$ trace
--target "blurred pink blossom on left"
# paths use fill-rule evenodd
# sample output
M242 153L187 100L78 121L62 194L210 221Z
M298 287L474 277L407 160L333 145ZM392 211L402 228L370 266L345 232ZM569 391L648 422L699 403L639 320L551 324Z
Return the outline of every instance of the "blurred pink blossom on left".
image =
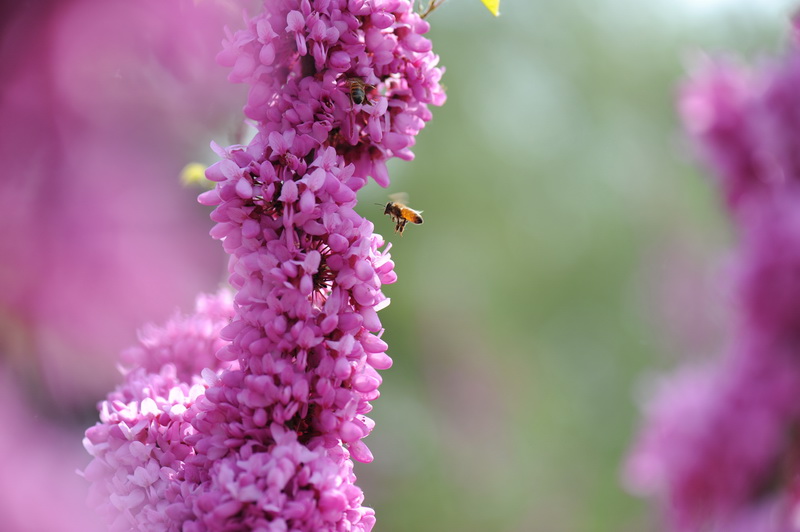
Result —
M120 2L79 0L8 3L0 9L0 160L4 172L0 184L0 207L6 223L0 243L0 343L3 361L30 382L42 386L58 403L72 405L101 396L118 377L113 365L120 350L134 341L136 328L147 321L161 321L177 307L189 308L197 292L214 290L221 279L225 261L208 235L207 212L195 202L196 190L183 188L177 178L185 163L204 156L214 132L225 138L231 117L238 117L242 99L227 81L225 70L215 64L225 24L240 19L239 8L219 1L194 2L185 0Z
M183 187L178 178L184 164L212 156L207 143L212 137L228 143L241 123L242 89L226 82L226 71L215 63L225 26L241 19L240 6L224 0L140 0L122 3L97 0L33 0L0 3L0 210L5 218L0 245L0 400L2 404L0 510L2 531L43 530L61 531L94 530L93 513L86 505L86 482L75 473L89 462L80 445L84 414L95 412L95 401L120 380L115 366L121 349L135 343L136 331L145 323L162 322L177 309L191 310L197 293L217 290L225 267L223 255L207 234L211 226L206 209L196 203L197 190ZM41 511L44 496L47 511Z
M0 368L0 424L3 428L3 436L0 440L0 513L2 517L2 530L7 532L38 531L71 532L90 532L101 530L99 517L87 507L85 481L75 473L75 464L83 459L81 450L74 432L43 418L24 402L26 397Z

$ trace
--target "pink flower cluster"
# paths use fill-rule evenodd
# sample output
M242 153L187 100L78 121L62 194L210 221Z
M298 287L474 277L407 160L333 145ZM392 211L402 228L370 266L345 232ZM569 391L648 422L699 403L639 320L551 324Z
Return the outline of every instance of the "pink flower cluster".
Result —
M736 322L728 353L714 364L702 369L685 369L665 383L647 407L647 424L629 460L627 474L631 486L641 493L655 496L663 505L673 530L764 531L796 530L800 511L800 441L797 430L800 425L800 90L800 48L793 46L786 57L751 71L725 62L710 63L684 88L681 106L687 126L717 176L740 238L731 268L736 305Z
M173 498L170 494L178 488L176 481L185 468L184 462L192 451L187 437L195 432L191 424L198 411L197 401L204 395L209 383L198 375L203 370L208 380L216 381L216 375L236 365L218 360L213 354L225 345L218 332L233 318L232 296L224 291L214 296L202 296L198 298L194 315L176 316L162 328L148 327L140 335L140 345L126 351L122 357L130 367L123 370L125 381L100 404L100 423L86 431L84 446L94 458L83 474L91 483L90 504L98 508L115 530L164 530L168 528Z
M347 164L355 165L346 187L356 191L368 175L383 187L390 183L385 163L392 156L411 161L414 137L431 117L427 104L442 105L446 98L440 82L443 69L436 67L439 58L431 52L431 42L422 35L429 30L429 24L413 11L411 0L276 0L265 4L265 13L249 21L248 28L228 37L219 60L232 68L229 80L250 84L245 116L258 122L259 135L250 145L251 154L269 147L272 161L286 155L285 166L302 175L307 166L301 166L302 159L331 146ZM357 78L376 89L366 96L371 103L354 103L350 96L350 80Z
M101 423L87 431L86 447L96 457L85 473L94 482L95 502L106 509L119 529L312 531L331 530L371 530L376 519L355 482L352 459L369 463L373 456L362 440L375 425L367 416L382 380L377 371L391 367L377 312L389 303L380 286L397 280L387 247L370 222L355 212L357 193L370 176L385 187L389 182L385 161L392 156L410 160L415 135L431 117L427 105L444 103L440 69L425 34L429 25L414 12L411 0L266 0L262 12L247 22L247 28L229 35L219 61L233 68L229 79L251 85L245 112L259 131L247 146L215 147L222 159L205 174L218 185L199 199L215 207L213 235L230 255L229 280L235 291L231 321L219 332L200 308L206 342L176 338L168 331L151 331L141 347L126 353L126 362L138 366L127 374L126 383L101 407Z

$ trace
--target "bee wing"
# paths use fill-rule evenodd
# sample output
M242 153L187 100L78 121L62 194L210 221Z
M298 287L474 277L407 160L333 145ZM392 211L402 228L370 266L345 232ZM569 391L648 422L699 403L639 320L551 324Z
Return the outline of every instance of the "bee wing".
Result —
M407 204L409 197L407 193L403 192L396 192L388 196L391 201L397 203L403 204Z

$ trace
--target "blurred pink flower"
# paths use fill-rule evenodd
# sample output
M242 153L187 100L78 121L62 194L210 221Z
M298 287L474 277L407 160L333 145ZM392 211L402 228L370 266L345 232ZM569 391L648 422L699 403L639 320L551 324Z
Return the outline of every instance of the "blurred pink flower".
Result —
M174 513L174 503L177 496L175 477L183 473L183 462L192 451L188 438L194 431L191 424L198 410L193 406L205 392L211 376L238 365L219 361L214 355L224 344L219 335L220 331L234 316L230 293L221 292L215 296L199 296L194 314L186 316L175 315L164 327L149 326L140 333L140 345L126 350L122 357L131 367L124 370L125 380L100 406L100 423L86 431L84 445L94 458L83 474L91 483L90 503L106 516L113 530L163 530L168 528ZM200 377L201 371L206 373L206 380Z
M75 474L76 467L85 463L85 454L76 443L78 434L51 420L45 419L25 402L30 397L18 388L4 368L0 365L0 425L2 429L0 440L0 511L3 532L53 531L58 532L91 532L104 530L96 514L86 506L86 483Z
M734 330L727 354L707 369L681 371L662 388L646 409L646 425L630 456L626 473L631 487L640 493L653 496L661 503L673 531L746 530L777 532L796 528L800 514L800 441L796 432L800 419L800 95L800 48L795 44L783 58L749 71L730 62L707 62L683 90L681 107L688 129L698 143L699 151L714 170L740 239L731 267L736 302Z
M219 81L222 69L214 64L223 22L231 17L230 9L218 2L195 3L187 0L112 2L96 0L17 2L4 8L0 49L0 156L4 176L0 181L0 203L7 229L0 243L0 303L2 356L33 381L39 379L60 406L78 405L108 389L116 379L112 354L129 344L137 324L157 318L162 319L177 306L188 304L198 291L217 287L223 265L218 252L197 228L205 214L191 204L192 191L182 190L177 177L197 146L205 146L212 127L220 127L236 107L231 85Z

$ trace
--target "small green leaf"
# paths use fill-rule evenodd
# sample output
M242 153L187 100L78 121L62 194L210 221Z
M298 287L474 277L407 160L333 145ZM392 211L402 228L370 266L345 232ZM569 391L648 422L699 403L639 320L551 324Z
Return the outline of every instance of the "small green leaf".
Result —
M481 0L488 10L495 16L499 16L499 6L500 0Z

